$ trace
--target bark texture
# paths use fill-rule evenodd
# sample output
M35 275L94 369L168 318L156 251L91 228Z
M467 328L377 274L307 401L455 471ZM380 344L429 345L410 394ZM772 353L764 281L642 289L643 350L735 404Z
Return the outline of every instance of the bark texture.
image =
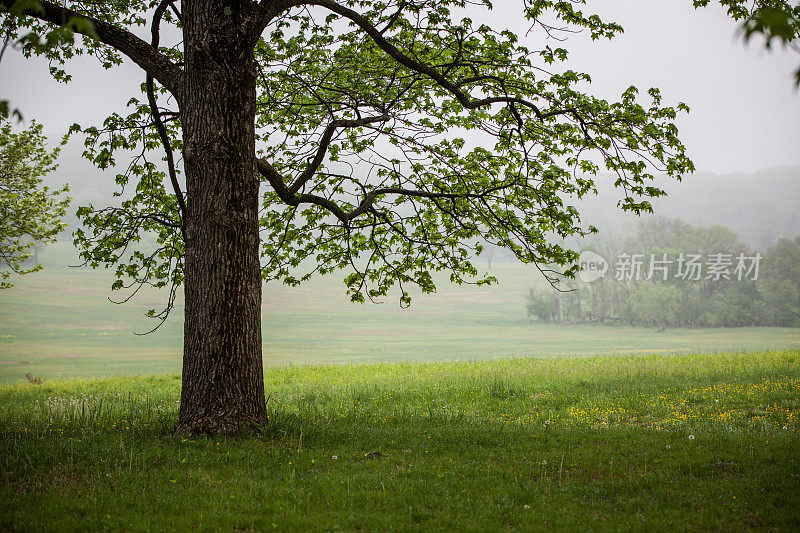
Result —
M180 412L176 432L184 434L227 433L262 425L266 420L260 317L261 289L258 224L259 180L256 171L254 124L257 73L247 10L230 9L231 1L183 1L185 57L181 102L187 199L185 267L185 303L184 350Z

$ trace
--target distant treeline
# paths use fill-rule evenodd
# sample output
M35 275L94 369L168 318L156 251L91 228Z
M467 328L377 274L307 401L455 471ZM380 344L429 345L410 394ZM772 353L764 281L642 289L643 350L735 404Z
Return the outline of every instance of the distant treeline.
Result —
M597 239L582 248L583 273L574 280L561 279L554 287L531 288L527 297L527 316L546 322L577 323L621 323L635 325L654 326L661 330L667 327L800 326L800 235L793 239L782 239L763 253L752 252L731 229L723 226L694 227L680 220L654 219L641 223L635 235L626 239Z

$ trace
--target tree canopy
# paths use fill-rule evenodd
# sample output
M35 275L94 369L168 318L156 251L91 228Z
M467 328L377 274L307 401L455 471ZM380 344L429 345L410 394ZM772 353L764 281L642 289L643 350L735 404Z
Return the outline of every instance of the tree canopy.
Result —
M0 272L0 288L8 288L12 284L6 281L13 274L26 274L41 269L41 265L25 265L31 256L31 250L36 243L53 243L57 235L67 226L62 220L71 199L64 194L68 191L68 186L55 190L42 185L43 177L55 169L59 148L48 151L42 125L32 122L28 128L15 133L9 121L0 121L0 265L5 268Z
M664 171L676 177L693 170L673 121L684 105L664 106L656 88L641 96L633 86L613 102L587 95L589 75L566 69L567 49L549 45L574 30L586 31L595 39L614 37L622 28L564 2L523 2L517 7L537 34L540 48L530 49L513 32L479 23L490 2L445 1L336 2L320 1L260 3L281 7L254 44L258 72L256 125L261 175L268 186L263 193L260 222L264 278L296 284L315 271L349 270L345 280L353 301L385 296L393 285L401 285L403 303L409 303L407 285L415 284L427 292L435 290L432 271L448 270L453 281L490 282L471 262L486 242L509 249L527 263L560 265L568 270L576 255L554 243L567 236L593 232L567 200L594 192L594 175L601 169L616 171L622 209L639 212L650 208L648 198L663 194L647 183L653 171ZM119 151L136 151L135 160L116 179L122 188L134 180L135 193L118 208L81 208L80 213L89 229L77 232L76 241L90 265L115 264L121 281L165 285L182 280L180 196L170 184L167 169L160 163L163 137L173 152L181 149L179 112L153 98L170 90L173 76L166 67L154 76L161 84L132 99L128 116L112 115L100 127L73 128L86 134L86 155L101 169L116 163ZM53 15L91 21L100 39L73 40L67 29L54 36L44 21L13 18L15 39L23 27L47 39L25 38L22 52L48 56L57 79L70 79L62 63L77 54L91 53L109 67L121 61L119 51L102 44L103 34L121 26L129 30L148 22L147 9L155 8L161 20L150 19L154 37L165 25L182 26L174 3L140 2L116 3L66 2L70 10L42 3ZM121 255L147 232L158 233L158 247ZM184 52L179 46L159 47L160 58L179 65ZM141 42L124 49L138 62L136 49Z

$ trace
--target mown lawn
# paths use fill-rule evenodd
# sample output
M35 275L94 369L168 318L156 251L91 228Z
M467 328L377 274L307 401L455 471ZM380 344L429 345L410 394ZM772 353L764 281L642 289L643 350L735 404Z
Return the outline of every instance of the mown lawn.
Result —
M362 530L673 530L692 529L734 531L758 529L785 531L800 528L800 350L751 353L508 360L504 361L284 367L266 371L270 423L261 435L187 440L169 434L176 417L179 380L177 375L61 381L0 387L0 529L23 530Z

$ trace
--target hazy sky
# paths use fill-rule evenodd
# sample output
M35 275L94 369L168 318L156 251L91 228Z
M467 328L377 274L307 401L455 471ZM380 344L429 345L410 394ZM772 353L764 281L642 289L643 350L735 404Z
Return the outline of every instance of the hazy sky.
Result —
M682 138L689 148L698 169L716 172L752 171L766 167L800 163L800 94L792 85L792 72L800 63L800 55L789 51L766 52L754 42L747 48L736 35L736 24L727 19L719 7L695 12L689 0L589 0L590 9L625 26L625 34L610 42L593 42L583 37L574 38L567 46L573 51L570 67L591 74L594 80L592 92L602 97L614 98L632 83L644 90L652 86L661 87L667 104L685 100L692 108L692 113L679 121ZM8 50L0 65L0 98L7 98L22 110L26 118L35 118L45 124L48 135L61 136L73 121L86 125L99 122L112 111L120 110L144 78L138 68L130 64L112 71L103 71L92 58L75 60L72 70L75 79L67 86L50 80L46 62L39 60L26 60L16 51ZM516 8L513 15L503 13L501 7L517 0L502 0L495 3L498 19L518 20Z

